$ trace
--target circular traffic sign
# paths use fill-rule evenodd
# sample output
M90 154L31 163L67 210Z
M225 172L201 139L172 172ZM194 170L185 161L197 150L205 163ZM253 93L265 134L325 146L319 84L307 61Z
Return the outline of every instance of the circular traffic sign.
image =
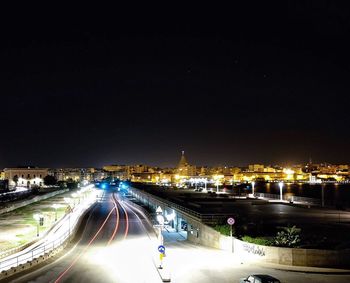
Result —
M158 251L163 254L165 253L165 246L161 245L158 246Z
M235 222L234 218L231 217L227 219L227 223L230 225L233 225Z

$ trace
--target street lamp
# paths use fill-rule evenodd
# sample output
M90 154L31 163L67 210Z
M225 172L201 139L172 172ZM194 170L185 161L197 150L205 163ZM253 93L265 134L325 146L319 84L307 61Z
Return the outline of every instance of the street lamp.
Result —
M52 207L53 208L55 209L55 221L57 221L57 209L63 207L59 204L53 204Z
M157 216L156 217L159 224L159 234L160 244L163 245L163 237L161 232L164 225L164 216L162 215L163 211L161 207L159 205L156 211Z
M220 181L216 180L217 192L218 194L219 190L219 182Z
M69 226L69 237L70 235L71 226L70 223L70 218L72 210L71 206L71 202L72 202L71 198L69 198L65 197L64 199L67 204L68 204L69 210L68 218L69 224L68 222Z
M74 205L75 207L76 203L75 200L78 196L78 194L76 193L72 193L71 195L73 199Z
M282 191L284 183L283 182L279 182L280 194L280 200L282 201L283 200L283 196Z
M37 222L37 237L39 237L39 224L42 225L43 223L43 215L40 213L35 213L34 215L33 213L33 217Z
M253 198L254 196L255 191L254 193L255 185L255 181L253 181L251 182L252 186L252 192Z
M322 193L321 198L322 196L322 201L321 204L323 208L325 203L324 194L324 190L325 184L324 182L321 186L322 190L321 195Z

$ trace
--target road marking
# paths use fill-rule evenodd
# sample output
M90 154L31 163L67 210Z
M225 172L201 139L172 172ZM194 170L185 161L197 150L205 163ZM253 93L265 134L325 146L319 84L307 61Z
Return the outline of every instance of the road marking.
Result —
M86 251L94 241L103 228L107 222L109 218L113 212L115 208L112 208L112 209L107 216L102 224L99 229L94 236L80 254L79 253L76 257L65 271L61 273L57 279L56 278L55 283L58 283L63 277L75 264Z
M119 210L117 204L117 203L114 197L114 192L113 195L113 201L116 213L116 217L117 217L115 228L111 237L107 244L108 246L113 241L118 229L119 225Z
M121 202L120 202L118 198L118 202L119 204L122 208L125 214L126 222L126 227L124 237L123 241L124 239L125 241L125 237L126 238L128 234L129 224L129 219L128 214L125 208ZM113 193L113 198L116 200L114 195Z

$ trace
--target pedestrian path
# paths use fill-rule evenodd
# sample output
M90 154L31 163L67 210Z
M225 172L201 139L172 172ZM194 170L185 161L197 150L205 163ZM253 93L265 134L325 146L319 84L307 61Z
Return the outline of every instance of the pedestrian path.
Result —
M165 244L166 243L174 242L183 241L187 239L187 232L183 231L175 232L177 231L173 228L169 227L165 227L162 233Z

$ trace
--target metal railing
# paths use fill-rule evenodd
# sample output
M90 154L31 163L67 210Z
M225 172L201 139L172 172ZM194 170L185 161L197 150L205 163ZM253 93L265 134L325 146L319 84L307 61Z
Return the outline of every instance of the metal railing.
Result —
M187 214L187 216L189 216L200 222L205 223L211 223L216 222L221 219L223 218L227 218L228 216L232 216L232 213L220 213L222 214L214 213L200 213L198 212L181 205L175 203L168 200L163 199L159 197L138 189L133 188L130 190L135 190L134 194L139 195L143 198L147 198L147 199L151 198L157 201L163 205L167 206L170 208L176 209L179 212L183 214Z
M5 270L9 269L13 267L17 267L21 264L24 264L33 260L61 246L67 241L69 240L70 236L70 231L67 231L60 237L51 242L45 244L20 255L16 256L12 258L1 261L0 262L0 270Z
M135 190L138 194L142 195L142 194L149 198L152 198L156 200L162 204L167 206L170 208L174 208L180 211L181 212L186 213L192 216L193 217L198 218L198 220L200 220L202 214L199 213L193 210L183 206L179 205L168 200L163 199L159 197L144 191L142 191L138 189L132 188L132 190Z
M75 220L71 223L71 215L67 214L68 219L65 220L66 221L68 220L68 226L66 230L61 236L54 240L47 243L44 242L39 246L21 254L16 255L10 258L7 258L3 260L0 260L0 272L9 269L13 267L17 267L21 264L24 264L33 260L61 246L69 241L71 237L75 232L78 227L78 224L83 214L89 209L85 209L81 211L79 216L75 218Z

